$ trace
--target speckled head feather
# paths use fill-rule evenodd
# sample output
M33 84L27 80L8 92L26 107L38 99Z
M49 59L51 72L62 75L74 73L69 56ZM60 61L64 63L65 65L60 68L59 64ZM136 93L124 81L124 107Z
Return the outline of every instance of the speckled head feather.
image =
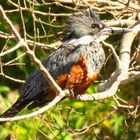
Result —
M76 14L75 14L72 16L68 18L66 26L64 30L64 36L63 41L80 38L81 37L87 35L95 35L99 33L101 29L105 28L104 27L104 25L101 21L98 14L93 10L92 9L88 9L86 10L85 10Z

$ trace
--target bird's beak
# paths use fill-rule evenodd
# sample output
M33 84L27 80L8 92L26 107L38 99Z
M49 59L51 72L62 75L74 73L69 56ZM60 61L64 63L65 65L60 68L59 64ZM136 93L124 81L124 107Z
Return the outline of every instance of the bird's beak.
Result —
M102 30L104 32L102 33L109 34L111 35L112 34L122 34L127 32L131 32L134 30L132 29L119 27L106 27Z

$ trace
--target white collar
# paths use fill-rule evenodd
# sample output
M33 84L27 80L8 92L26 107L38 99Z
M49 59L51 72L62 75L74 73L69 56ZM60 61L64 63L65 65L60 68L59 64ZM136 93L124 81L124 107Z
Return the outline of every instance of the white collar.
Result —
M90 43L93 42L93 37L90 35L86 35L82 37L77 39L72 39L68 41L65 41L64 44L72 44L76 46L77 46L81 44L85 45Z

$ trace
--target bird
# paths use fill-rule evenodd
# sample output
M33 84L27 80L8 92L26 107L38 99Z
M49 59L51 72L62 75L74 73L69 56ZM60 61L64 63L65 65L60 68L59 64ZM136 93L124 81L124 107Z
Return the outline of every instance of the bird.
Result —
M62 90L67 89L73 92L74 96L80 95L85 93L87 89L96 79L99 75L102 67L105 61L105 53L101 43L101 41L105 40L112 33L112 29L110 30L106 30L107 28L104 23L102 23L99 16L93 9L86 9L79 12L68 18L65 27L63 31L62 45L57 49L48 55L47 59L42 63L59 86L60 86ZM23 109L26 107L29 109L33 109L37 107L41 107L55 98L56 94L51 86L40 71L41 70L35 69L29 76L25 82L21 87L20 91L20 95L16 102L6 111L0 116L0 118L12 117L19 113ZM5 122L0 122L1 125Z

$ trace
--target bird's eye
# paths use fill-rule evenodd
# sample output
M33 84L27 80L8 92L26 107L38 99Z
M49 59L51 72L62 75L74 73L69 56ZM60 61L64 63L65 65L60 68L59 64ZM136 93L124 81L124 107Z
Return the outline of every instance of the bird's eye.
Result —
M95 23L91 25L91 28L100 28L99 24Z

